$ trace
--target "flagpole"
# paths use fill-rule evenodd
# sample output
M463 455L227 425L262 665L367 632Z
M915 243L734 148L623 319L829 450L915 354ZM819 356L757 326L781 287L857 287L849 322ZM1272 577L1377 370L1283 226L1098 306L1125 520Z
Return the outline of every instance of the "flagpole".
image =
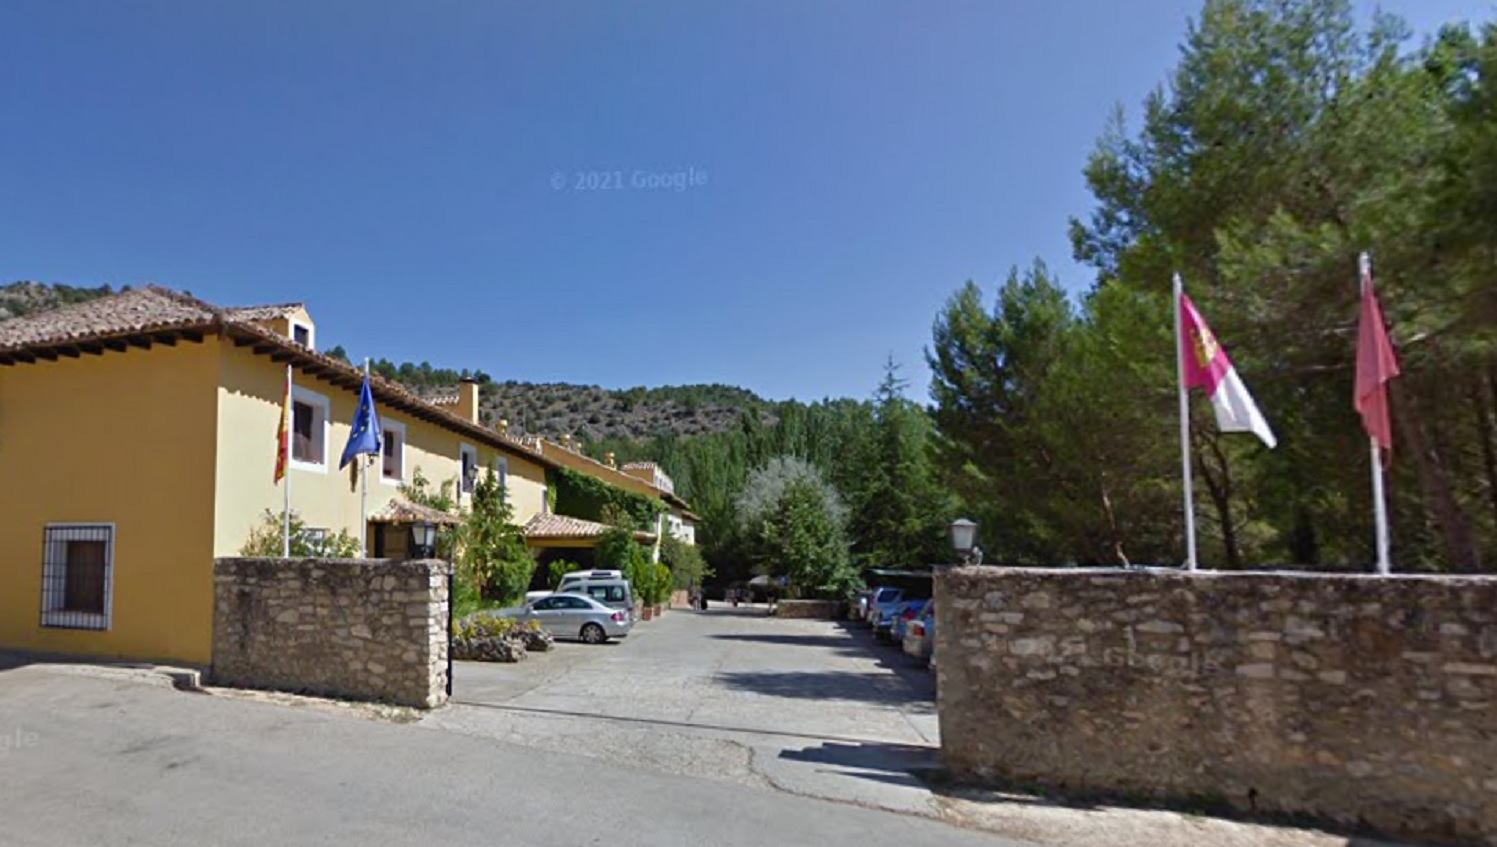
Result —
M292 437L289 431L293 426L293 421L285 421L288 429L284 444L278 444L278 450L282 451L282 456L278 459L283 463L284 473L282 480L283 488L283 558L290 558L290 526L291 480L289 454ZM292 384L292 365L288 363L286 367L286 377L285 390L289 396ZM286 414L283 407L283 416Z
M1376 555L1376 572L1380 575L1389 575L1391 571L1390 542L1386 502L1384 474L1381 449L1376 438L1369 435L1374 510ZM1359 257L1360 293L1365 296L1371 275L1371 260L1369 252L1362 252Z
M1184 349L1185 345L1182 309L1183 283L1179 272L1173 275L1173 292L1176 353L1183 483L1183 502L1186 536L1186 558L1183 569L1190 571L1197 570L1196 530L1193 506L1193 483L1190 441L1189 405L1185 374Z
M364 557L368 559L367 528L367 483L371 454L364 454L362 464L366 465L361 471L361 507L360 536L361 550ZM370 370L368 356L364 363L364 377L367 386ZM374 413L372 407L369 411L371 417Z

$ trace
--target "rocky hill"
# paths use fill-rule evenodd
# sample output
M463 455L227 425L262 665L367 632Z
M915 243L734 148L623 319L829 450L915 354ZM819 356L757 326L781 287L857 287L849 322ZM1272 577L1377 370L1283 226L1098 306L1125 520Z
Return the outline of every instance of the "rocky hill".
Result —
M753 408L767 421L774 421L773 404L744 389L722 385L699 385L617 390L567 384L543 384L509 381L483 384L480 407L486 421L508 420L512 431L553 437L568 433L591 442L609 439L638 440L665 434L688 436L727 430L737 426L742 413Z
M69 286L64 284L51 284L29 281L21 281L0 287L0 320L24 316L70 304L95 299L115 293L111 286L107 285L94 288Z

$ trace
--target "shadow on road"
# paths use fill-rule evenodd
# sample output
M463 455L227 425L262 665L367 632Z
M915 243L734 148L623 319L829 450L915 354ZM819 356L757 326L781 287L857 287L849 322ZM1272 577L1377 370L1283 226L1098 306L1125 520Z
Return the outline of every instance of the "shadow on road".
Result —
M766 634L713 634L711 638L717 640L761 643L788 646L805 646L830 648L861 654L866 652L860 648L854 649L857 643L844 636L823 636Z
M766 618L770 616L768 607L763 605L756 606L745 604L735 607L725 604L711 604L707 610L697 610L697 614L702 614L710 616Z
M779 758L794 761L828 765L841 768L844 775L897 785L920 788L927 787L917 774L940 767L938 748L884 743L868 743L852 744L826 742L797 750L787 749L780 752Z
M731 689L771 696L798 699L859 701L916 710L928 710L934 707L931 696L911 686L898 677L884 672L861 673L842 671L738 671L718 673L717 682Z

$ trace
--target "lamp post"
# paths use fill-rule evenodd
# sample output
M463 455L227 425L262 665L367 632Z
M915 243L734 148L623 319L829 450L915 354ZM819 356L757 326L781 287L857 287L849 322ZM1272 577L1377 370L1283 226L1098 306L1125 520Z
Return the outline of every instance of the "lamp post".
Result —
M412 558L433 558L435 553L437 526L432 522L416 522L411 525L411 532Z
M975 542L977 529L979 525L975 522L965 518L960 518L950 523L950 536L952 547L961 559L964 565L981 564L982 552Z

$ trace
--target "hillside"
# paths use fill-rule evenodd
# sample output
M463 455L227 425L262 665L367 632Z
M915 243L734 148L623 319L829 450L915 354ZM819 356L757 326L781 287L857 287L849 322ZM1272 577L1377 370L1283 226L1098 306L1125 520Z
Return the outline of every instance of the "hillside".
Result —
M551 383L543 384L515 381L496 382L482 370L435 368L429 363L396 363L381 359L370 363L373 370L428 397L453 393L460 379L473 378L481 384L481 414L486 424L508 419L513 433L556 437L566 433L590 441L636 441L664 435L689 436L730 430L736 426L743 410L756 410L767 423L775 421L775 405L742 388L724 385L700 385L612 390L594 386ZM0 287L0 321L113 294L111 286L86 287L23 281ZM324 351L335 357L348 358L341 345Z
M568 433L594 443L605 439L640 440L659 435L689 436L729 430L737 426L742 412L752 409L773 420L773 405L747 390L723 385L674 386L648 389L639 387L621 391L567 384L539 384L511 381L486 383L481 390L481 408L487 420L508 419L512 431L552 437Z
M70 304L99 298L114 293L114 289L107 285L92 288L24 281L20 281L0 287L0 320L24 316Z

